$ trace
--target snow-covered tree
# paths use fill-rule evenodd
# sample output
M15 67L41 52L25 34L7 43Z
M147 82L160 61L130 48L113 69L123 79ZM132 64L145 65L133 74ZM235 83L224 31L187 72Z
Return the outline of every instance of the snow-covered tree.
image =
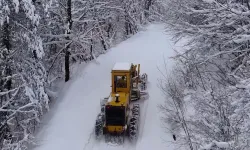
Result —
M87 62L106 52L111 47L139 31L140 25L146 23L147 19L150 15L150 8L153 7L153 0L55 0L15 0L11 1L5 0L0 0L0 100L0 149L26 149L26 144L30 143L32 138L32 134L39 123L39 119L49 107L49 103L53 97L53 91L52 86L63 77L65 81L68 81L73 73L71 69L72 64L76 62Z
M125 0L121 1L115 0L102 1L96 0L82 0L84 1L74 0L71 1L71 8L72 26L70 32L67 37L65 34L68 29L67 17L68 0L58 0L53 2L49 10L49 16L44 16L44 25L40 29L44 38L44 45L48 53L48 61L52 63L48 67L48 75L52 74L53 79L53 74L57 74L58 69L63 67L62 64L69 64L67 63L61 63L67 61L64 57L66 46L69 52L69 62L70 64L79 61L89 61L102 54L113 45L127 38L128 36L137 32L139 27L142 22L143 8L142 1L136 0Z
M0 0L0 28L1 30L0 35L1 39L0 44L0 78L1 82L0 89L0 97L1 101L0 106L0 129L1 134L0 145L1 149L14 149L25 148L24 142L25 143L29 142L30 138L30 134L34 130L34 126L39 122L39 117L43 111L48 105L48 98L44 88L44 78L46 74L45 69L41 61L44 55L44 49L43 51L42 41L37 32L37 27L39 24L39 16L36 11L36 2L31 0L19 1L10 1ZM47 1L40 1L40 5L48 8Z
M185 103L190 110L185 110L185 118L190 135L180 135L181 143L185 142L190 138L194 149L222 149L227 147L227 149L249 149L249 138L248 140L250 126L249 125L249 90L248 86L249 74L249 42L248 38L249 30L249 13L250 9L248 1L228 0L173 0L164 3L165 9L166 21L168 31L175 35L175 40L186 38L186 43L187 47L177 51L176 61L182 66L177 72L181 75L175 79L178 84L181 84L181 92L183 96L181 100L184 105ZM171 93L174 92L165 89Z

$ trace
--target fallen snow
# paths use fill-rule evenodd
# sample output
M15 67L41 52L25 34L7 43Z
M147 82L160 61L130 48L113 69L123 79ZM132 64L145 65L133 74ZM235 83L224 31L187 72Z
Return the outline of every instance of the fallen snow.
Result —
M218 148L230 148L230 143L232 142L220 142L214 141L206 145L199 149L200 150L208 150L212 149L213 145L214 146Z
M129 70L131 66L131 63L125 62L117 62L116 64L115 62L115 66L114 64L113 70Z
M107 54L99 56L97 60L99 64L93 62L83 67L80 66L77 71L77 75L68 83L62 94L58 98L58 105L49 112L50 119L45 119L43 127L36 137L38 145L34 150L113 150L111 149L118 150L124 149L128 150L132 149L137 150L153 150L151 149L163 150L167 149L172 150L174 149L170 142L174 142L171 135L164 133L164 129L162 127L157 106L164 101L164 96L158 88L158 79L161 75L157 68L164 69L164 58L168 60L168 57L172 56L174 53L171 47L172 44L167 36L163 33L164 29L162 25L149 25L146 30L138 33L110 50ZM116 62L130 62L134 64L141 63L141 73L147 73L149 80L148 90L150 97L146 100L141 102L141 120L139 136L136 145L126 143L120 146L115 146L102 142L96 142L93 134L95 121L95 120L100 110L100 99L108 96L111 89L111 70ZM167 61L167 67L171 69L171 61Z
M213 0L202 0L205 2L209 3L213 3L215 1Z

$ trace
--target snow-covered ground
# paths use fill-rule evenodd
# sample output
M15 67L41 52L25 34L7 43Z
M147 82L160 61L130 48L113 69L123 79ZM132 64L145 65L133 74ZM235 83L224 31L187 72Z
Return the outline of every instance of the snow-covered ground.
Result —
M171 68L171 62L168 57L173 56L172 44L169 37L165 35L163 26L158 24L148 26L145 31L140 32L113 48L106 54L99 57L94 61L86 65L83 64L79 66L75 75L69 83L64 87L63 92L58 98L58 104L47 116L51 119L45 119L42 127L36 137L39 146L35 147L34 150L106 150L110 150L114 149L119 150L123 149L150 150L154 149L161 150L173 150L173 147L167 141L172 141L172 135L166 134L162 128L157 105L164 101L164 97L157 85L158 83L158 79L161 75L157 68L164 69L164 56L167 62L167 68ZM141 73L148 73L149 85L148 90L150 97L141 104L142 109L140 131L138 140L136 145L125 143L121 146L112 146L105 143L95 141L93 133L95 121L96 117L100 110L100 99L108 95L111 89L111 70L115 62L122 62L141 63Z

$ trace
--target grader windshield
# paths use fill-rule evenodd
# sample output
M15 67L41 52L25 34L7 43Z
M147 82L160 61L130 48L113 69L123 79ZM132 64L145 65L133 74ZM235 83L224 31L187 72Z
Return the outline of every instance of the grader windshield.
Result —
M115 79L116 88L127 88L127 79L125 75L124 76L118 75L117 76L116 74Z

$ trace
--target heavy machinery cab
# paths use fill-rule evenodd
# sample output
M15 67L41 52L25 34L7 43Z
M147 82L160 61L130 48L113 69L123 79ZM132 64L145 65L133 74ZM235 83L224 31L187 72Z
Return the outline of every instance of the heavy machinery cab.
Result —
M111 74L112 72L112 93L122 92L127 93L129 93L131 89L131 65L133 64L129 63L116 63L113 68Z

